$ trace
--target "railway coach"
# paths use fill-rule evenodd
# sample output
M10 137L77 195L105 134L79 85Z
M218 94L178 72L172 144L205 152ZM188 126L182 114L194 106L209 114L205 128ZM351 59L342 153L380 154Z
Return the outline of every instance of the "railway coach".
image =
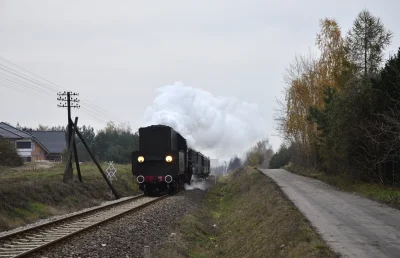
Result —
M193 149L189 148L188 152L189 162L189 167L192 168L192 175L196 178L206 178L209 176L210 172L210 162L209 158L208 158L201 153Z
M139 185L139 189L146 195L151 195L159 193L172 193L179 189L183 189L185 183L190 184L194 172L196 176L203 177L208 176L210 170L209 166L210 164L209 159L193 149L187 147L186 139L172 128L164 125L153 125L151 126L139 128L139 150L132 152L132 173L136 178Z

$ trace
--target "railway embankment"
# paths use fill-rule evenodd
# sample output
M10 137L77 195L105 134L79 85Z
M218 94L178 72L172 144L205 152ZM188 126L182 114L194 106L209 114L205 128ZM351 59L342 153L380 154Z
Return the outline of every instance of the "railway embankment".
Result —
M130 212L120 217L91 228L61 241L56 244L43 249L30 256L32 258L55 257L125 257L129 258L158 257L167 257L163 254L156 256L156 252L159 248L160 243L164 241L175 242L179 240L171 229L174 224L186 214L190 211L196 210L206 192L197 188L189 191L183 191L165 198L141 209ZM144 256L147 252L151 256Z
M0 231L8 230L40 220L45 220L52 216L65 214L98 205L103 202L114 199L105 181L95 165L91 163L81 164L81 170L83 183L79 182L74 168L75 178L73 184L66 184L62 182L63 177L64 165L61 164L48 166L32 164L18 168L0 167ZM119 193L123 196L130 196L138 193L137 186L131 173L130 165L119 165L115 165L117 171L116 176L117 180L113 180L112 183ZM107 168L107 164L101 164L104 170Z
M306 219L285 196L279 188L271 179L255 169L249 168L237 170L225 177L219 179L217 184L208 190L198 209L191 211L176 223L171 230L175 240L164 241L154 257L278 257L333 257L337 256L314 230Z

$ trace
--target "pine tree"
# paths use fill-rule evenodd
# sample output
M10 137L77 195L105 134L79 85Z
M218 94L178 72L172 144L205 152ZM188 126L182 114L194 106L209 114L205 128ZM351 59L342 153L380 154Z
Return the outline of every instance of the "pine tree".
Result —
M390 44L392 36L392 32L386 29L379 18L373 16L368 10L363 10L358 15L353 24L353 26L348 33L346 40L346 44L347 52L351 61L354 63L359 70L364 72L364 75L376 73L383 59L383 50Z

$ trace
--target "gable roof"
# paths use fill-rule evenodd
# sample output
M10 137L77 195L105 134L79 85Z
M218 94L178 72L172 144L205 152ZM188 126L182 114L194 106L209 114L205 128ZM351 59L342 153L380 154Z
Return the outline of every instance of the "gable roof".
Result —
M30 134L46 148L49 152L50 153L62 153L66 147L66 136L64 131L31 131Z
M11 126L3 122L0 122L0 137L8 139L18 139L27 138L31 139L33 137L32 135L28 133Z
M48 154L49 152L49 150L37 139L33 135L29 133L18 129L7 124L3 122L1 122L0 125L0 138L16 140L22 139L26 139L27 138L33 140L39 144Z
M0 136L1 138L12 139L21 139L22 137L18 135L6 130L1 127L0 128Z

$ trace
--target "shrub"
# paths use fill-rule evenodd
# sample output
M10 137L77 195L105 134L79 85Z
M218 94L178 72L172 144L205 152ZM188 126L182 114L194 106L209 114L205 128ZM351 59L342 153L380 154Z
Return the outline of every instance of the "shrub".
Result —
M9 140L4 139L0 139L0 165L5 166L19 166L23 165L23 161L21 157L19 156L15 147Z

